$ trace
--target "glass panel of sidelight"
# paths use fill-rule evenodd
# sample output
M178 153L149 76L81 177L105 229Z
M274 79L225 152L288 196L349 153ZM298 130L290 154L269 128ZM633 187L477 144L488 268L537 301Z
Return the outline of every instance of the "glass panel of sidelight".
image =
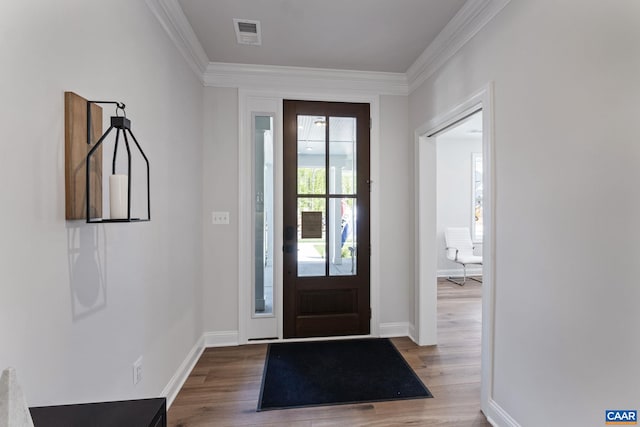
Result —
M329 271L331 276L343 276L356 275L357 271L357 251L356 198L331 198L329 202L329 220L328 224L329 246Z
M326 276L326 251L327 247L326 236L326 199L322 197L314 198L298 198L297 221L297 251L298 277L322 276Z
M356 118L350 117L329 117L329 193L334 194L349 195L356 194L356 122Z
M254 314L273 314L273 270L274 238L273 234L274 228L274 205L273 201L274 187L273 152L273 118L269 116L254 116L254 192L253 196L254 204L255 255L254 260Z
M309 116L299 115L298 120L297 143L297 186L298 194L303 195L316 195L325 194L326 190L326 119L322 116Z
M483 178L482 153L472 153L472 177L473 181L472 186L473 201L472 226L472 236L473 242L482 242L483 238Z

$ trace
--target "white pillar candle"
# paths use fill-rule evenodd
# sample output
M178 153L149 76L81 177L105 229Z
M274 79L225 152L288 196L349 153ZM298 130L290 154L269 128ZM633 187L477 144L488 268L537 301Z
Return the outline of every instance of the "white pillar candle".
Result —
M109 177L110 210L110 219L127 219L128 215L128 176L121 174L114 174Z

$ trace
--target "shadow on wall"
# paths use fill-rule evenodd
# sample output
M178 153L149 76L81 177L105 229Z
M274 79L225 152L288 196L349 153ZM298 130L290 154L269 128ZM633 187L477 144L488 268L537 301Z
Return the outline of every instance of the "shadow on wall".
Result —
M70 282L70 292L73 322L77 321L87 317L107 307L106 242L106 235L104 226L89 226L79 221L71 222L67 221L68 263Z

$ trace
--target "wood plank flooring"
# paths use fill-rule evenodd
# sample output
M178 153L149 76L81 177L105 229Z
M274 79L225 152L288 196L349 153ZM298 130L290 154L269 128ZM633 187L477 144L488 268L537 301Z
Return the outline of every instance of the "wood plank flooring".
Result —
M407 338L395 338L391 340L434 395L432 399L408 400L256 412L267 345L263 344L206 349L169 410L168 425L174 427L235 426L287 426L296 427L353 426L491 426L480 411L481 285L471 280L463 287L440 279L438 286L438 346L419 347Z

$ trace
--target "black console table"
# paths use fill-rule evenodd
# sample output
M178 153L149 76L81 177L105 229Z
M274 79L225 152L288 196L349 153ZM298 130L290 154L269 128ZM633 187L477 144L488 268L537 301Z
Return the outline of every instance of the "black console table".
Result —
M166 410L166 398L153 398L148 399L93 403L29 408L35 427L167 427Z

